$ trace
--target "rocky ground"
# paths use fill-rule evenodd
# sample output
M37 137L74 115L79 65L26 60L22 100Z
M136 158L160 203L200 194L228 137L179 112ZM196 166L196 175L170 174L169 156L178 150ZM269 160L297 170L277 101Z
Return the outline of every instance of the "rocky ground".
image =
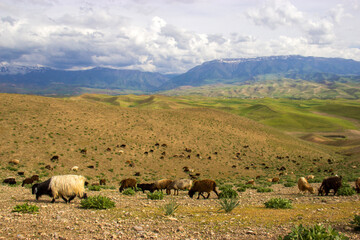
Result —
M244 193L240 193L240 205L229 214L219 210L219 202L213 192L210 199L204 200L191 199L187 196L187 192L181 192L179 196L165 196L164 200L148 200L145 194L139 192L134 196L123 196L116 190L101 190L101 192L88 192L88 196L102 195L111 198L116 204L115 208L108 210L89 210L80 208L80 199L76 198L72 204L65 204L60 198L52 205L49 197L43 196L40 201L36 201L29 188L15 187L0 185L0 239L278 239L278 236L283 236L290 232L292 227L299 224L311 225L321 223L325 225L329 225L353 239L360 239L360 233L354 232L350 222L355 214L360 214L360 194L348 197L320 197L316 195L301 195L297 193L297 187L286 188L281 184L271 186L275 192L267 193L258 193L254 190L249 189ZM273 197L289 198L293 201L294 208L280 210L266 209L263 203ZM12 212L14 207L23 203L36 204L40 209L38 214L25 214ZM165 216L162 207L173 198L179 205L177 212L171 217Z

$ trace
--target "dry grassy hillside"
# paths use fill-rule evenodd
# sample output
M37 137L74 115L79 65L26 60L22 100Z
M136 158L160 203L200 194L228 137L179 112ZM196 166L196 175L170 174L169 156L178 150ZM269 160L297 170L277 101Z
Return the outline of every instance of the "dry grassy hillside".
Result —
M90 182L98 182L98 178L104 178L111 182L116 183L124 177L130 177L139 172L138 180L149 181L162 178L174 178L187 177L182 168L187 165L203 178L230 180L236 179L243 180L257 176L270 177L279 174L277 168L285 167L287 173L294 172L299 175L309 173L310 169L323 171L342 163L342 158L327 147L313 144L294 138L248 119L227 113L208 109L143 110L126 108L81 100L68 100L25 95L0 94L0 174L2 178L14 176L18 179L17 172L24 171L26 177L38 173L42 180L53 175L71 173L71 168L75 165L79 167L78 173L87 176ZM7 162L12 159L20 159L20 165L12 165ZM50 160L53 155L59 155L59 161L54 163ZM80 149L87 149L87 154L81 154ZM52 165L53 170L46 169L45 165ZM335 163L329 166L328 159ZM192 149L188 153L185 148Z

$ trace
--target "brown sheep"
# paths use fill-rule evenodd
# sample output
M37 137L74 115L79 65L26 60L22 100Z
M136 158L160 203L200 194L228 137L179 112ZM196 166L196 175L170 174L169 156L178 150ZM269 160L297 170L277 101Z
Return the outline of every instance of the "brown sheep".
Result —
M355 185L355 190L358 192L356 193L360 193L360 177L356 180Z
M100 179L99 181L99 185L106 185L106 179Z
M312 194L316 193L315 192L314 188L310 186L310 185L306 179L307 178L301 177L300 177L298 181L298 186L300 193L308 191Z
M120 193L121 192L125 189L127 188L131 188L135 190L137 181L136 180L131 178L126 178L128 179L123 179L120 183L121 185L119 189Z
M160 179L162 180L155 181L154 186L154 190L160 190L162 191L163 189L167 189L167 188L173 181L169 179Z
M335 196L338 190L342 185L342 177L334 176L336 177L330 177L326 179L324 179L319 189L318 188L319 195L323 195L324 194L327 196L332 188L334 190L334 194Z
M272 180L272 182L279 182L280 179L278 177L274 177Z
M16 182L15 178L7 178L3 180L3 183L6 183L12 185L16 184Z
M28 178L24 179L22 183L22 187L26 184L33 184L34 180L31 178Z
M310 180L315 178L315 176L313 175L308 175L307 177L306 175L306 180Z
M247 184L254 185L255 183L256 182L252 179L248 181Z
M17 159L13 159L9 161L9 164L17 165L21 162Z
M198 192L198 196L197 199L199 199L201 194L205 200L205 196L202 194L205 192L209 193L208 194L208 196L206 198L208 199L210 195L210 192L213 191L215 192L217 196L219 196L217 191L216 190L216 185L215 181L208 179L204 180L195 181L192 187L189 191L188 194L192 199L196 192Z

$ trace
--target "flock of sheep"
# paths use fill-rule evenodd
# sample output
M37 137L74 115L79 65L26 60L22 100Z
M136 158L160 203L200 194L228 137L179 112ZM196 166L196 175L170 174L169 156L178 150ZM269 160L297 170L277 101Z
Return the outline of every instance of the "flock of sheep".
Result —
M192 199L196 192L198 194L197 200L202 195L204 199L209 197L212 190L218 197L219 195L217 190L215 181L209 179L201 180L194 180L184 179L176 180L164 179L156 181L153 183L139 183L138 185L136 180L132 178L128 178L121 181L119 191L122 192L125 188L140 189L144 192L147 191L153 192L157 190L161 192L164 188L167 194L171 194L171 190L174 190L174 194L178 195L178 190L188 190L188 194ZM87 198L87 194L85 193L86 177L79 175L57 175L59 176L54 176L44 182L36 183L32 187L32 194L35 194L37 201L43 194L52 197L52 203L54 203L60 196L67 204L76 197L83 198ZM319 189L318 188L319 195L328 195L330 190L334 190L334 196L342 185L342 177L335 176L324 179ZM315 193L315 189L309 184L306 178L300 177L298 181L298 187L300 192L305 192L307 191L313 194ZM355 188L358 193L360 193L360 178L358 178L355 183ZM204 193L208 194L205 198Z

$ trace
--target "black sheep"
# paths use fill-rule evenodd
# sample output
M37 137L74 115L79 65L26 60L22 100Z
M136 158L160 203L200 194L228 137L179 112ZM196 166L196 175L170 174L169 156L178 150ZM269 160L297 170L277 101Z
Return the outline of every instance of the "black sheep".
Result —
M330 177L326 179L324 179L319 189L318 188L319 195L323 196L324 194L327 196L332 188L334 190L334 194L335 196L338 190L342 185L342 177L334 176L336 177Z
M153 193L155 189L155 185L152 183L143 183L141 184L137 184L137 187L143 191L144 194L146 190L151 191L149 192Z
M205 192L209 193L208 194L206 198L208 199L210 195L210 192L213 191L215 192L217 196L219 196L217 191L216 190L216 185L215 181L207 179L205 180L203 180L195 181L191 189L189 190L188 195L192 198L197 191L198 193L198 199L199 199L201 194L205 200L205 196L202 194Z

